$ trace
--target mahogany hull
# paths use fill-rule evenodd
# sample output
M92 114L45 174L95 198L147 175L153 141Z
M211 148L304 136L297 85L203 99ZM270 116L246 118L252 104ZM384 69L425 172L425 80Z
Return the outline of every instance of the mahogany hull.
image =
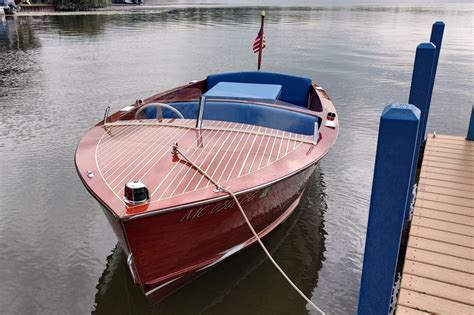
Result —
M214 181L234 192L238 197L255 230L263 237L287 218L297 206L307 183L316 165L329 151L335 142L338 132L338 121L333 104L324 90L314 82L309 89L306 108L282 102L278 103L249 100L235 100L211 107L221 115L209 117L198 129L196 117L166 118L142 117L137 115L153 103L171 104L187 113L208 89L206 79L171 89L125 107L110 116L106 110L103 120L90 129L81 140L76 151L76 169L85 187L100 202L126 256L131 275L149 299L155 301L163 298L200 275L214 265L256 241L234 201L224 190L217 190ZM129 182L141 183L147 190L147 199L137 203L131 202L124 189ZM288 77L275 74L272 78L285 78L283 84ZM269 74L255 73L249 76L266 76ZM173 149L179 145L180 156Z
M250 245L256 241L234 201L228 198L195 207L188 207L167 212L158 212L145 216L125 220L114 218L116 222L111 222L120 244L124 251L133 258L133 262L129 260L129 267L136 281L141 287L150 301L157 301L162 299L197 277L219 262ZM296 208L309 179L315 168L315 164L291 176L259 189L240 194L238 198L256 231L263 237L286 219ZM110 222L114 220L110 213L106 214Z

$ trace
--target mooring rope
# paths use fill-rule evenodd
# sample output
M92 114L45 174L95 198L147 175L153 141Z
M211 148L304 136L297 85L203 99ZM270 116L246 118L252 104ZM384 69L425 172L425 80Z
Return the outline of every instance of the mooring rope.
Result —
M206 172L179 150L178 143L174 143L176 144L172 148L172 154L177 156L178 154L182 156L184 160L190 164L211 181L215 185L217 190L226 192L234 199L239 209L247 224L254 236L269 259L273 264L276 268L287 281L299 294L305 301L321 314L325 315L325 312L323 311L306 296L296 285L288 276L282 269L274 259L266 247L263 243L249 220L242 207L237 197L234 192L227 188L221 185L209 175Z

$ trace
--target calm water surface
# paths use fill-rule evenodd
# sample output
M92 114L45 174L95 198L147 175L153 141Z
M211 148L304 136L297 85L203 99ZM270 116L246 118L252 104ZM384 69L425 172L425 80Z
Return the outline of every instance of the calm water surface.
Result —
M260 8L211 8L199 7L162 12L154 8L127 15L32 17L0 18L0 212L0 314L81 314L93 312L100 314L310 314L305 304L286 284L257 247L250 248L221 264L198 280L159 304L149 305L133 285L117 241L97 203L84 189L76 173L73 159L76 145L87 129L101 118L106 107L116 110L137 99L191 80L204 78L208 73L255 69L256 59L250 48L258 28ZM407 102L415 46L420 42L428 40L432 22L441 18L447 25L433 99L428 131L464 135L473 98L473 6L465 5L350 7L267 7L267 48L264 53L263 69L308 76L319 82L332 97L340 115L341 132L337 143L313 176L303 201L296 214L265 240L280 264L311 299L330 314L351 314L356 310L379 115L387 102Z

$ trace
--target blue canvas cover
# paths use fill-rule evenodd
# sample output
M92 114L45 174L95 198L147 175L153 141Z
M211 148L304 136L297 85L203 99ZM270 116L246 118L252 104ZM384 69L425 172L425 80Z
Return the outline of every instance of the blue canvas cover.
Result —
M209 75L207 78L207 89L210 89L220 82L238 82L245 83L276 84L282 86L280 100L288 103L307 108L309 92L312 84L311 80L307 78L285 74L257 71L253 72L242 72L228 73Z
M274 103L280 95L282 89L282 85L270 84L239 83L233 82L219 82L205 93L204 96L214 98L244 99L249 99L267 101Z

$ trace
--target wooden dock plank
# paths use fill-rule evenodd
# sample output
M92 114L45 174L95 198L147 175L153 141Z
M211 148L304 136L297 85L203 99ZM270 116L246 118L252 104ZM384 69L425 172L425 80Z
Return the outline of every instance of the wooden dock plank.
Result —
M465 225L444 221L429 218L421 217L415 214L412 219L412 224L415 225L443 231L459 234L467 236L474 237L474 229L472 227ZM474 238L472 239L474 242Z
M403 278L401 284L401 288L419 292L446 299L451 300L470 305L474 306L474 290L467 288L449 284L442 282L425 278L412 275L408 275Z
M465 146L474 146L474 144L462 137L457 136L443 135L436 135L436 137L433 137L433 135L429 136L426 138L429 139L434 143L444 142L451 143L461 143Z
M474 216L474 212L472 208L468 207L459 206L445 203L441 203L433 201L420 199L417 198L415 202L415 206L417 207L430 209L463 215L468 216Z
M434 186L421 183L420 183L418 187L418 191L423 192L435 193L436 194L451 196L465 198L473 200L472 202L474 203L474 192L472 191L466 191L457 189L442 187Z
M429 264L410 260L406 260L404 265L403 274L409 274L439 281L472 289L474 289L474 275L472 274L466 273Z
M451 189L455 189L457 190L471 192L469 193L474 194L474 185L459 183L450 182L441 180L422 177L419 181L418 185L419 187L423 185L429 186L442 187Z
M470 165L464 164L456 164L450 163L440 162L429 160L424 160L423 163L424 166L440 168L443 169L456 170L464 172L474 172L474 167Z
M469 155L461 154L463 153L459 154L457 152L453 152L448 149L447 150L441 149L443 150L431 148L426 148L424 152L424 156L447 158L454 160L461 161L472 161L472 157Z
M433 138L433 134L431 134L431 133L427 135L428 140L429 139L445 139L456 141L465 142L469 143L470 142L466 141L464 137L448 135L437 135L435 136L437 137Z
M435 152L446 153L448 154L457 156L464 159L467 159L471 156L468 154L466 154L466 150L453 150L449 148L439 147L427 144L425 147L425 152L424 150L425 155L427 152Z
M431 149L432 148L439 148L448 149L457 153L462 153L468 155L470 155L472 152L472 148L467 148L460 145L454 145L446 143L437 143L435 144L431 143L427 143L426 146L427 147Z
M445 145L443 144L455 145L460 146L464 148L473 148L473 146L469 141L458 139L452 139L432 138L430 142L434 145Z
M423 158L424 161L428 161L433 162L450 164L463 165L470 167L474 166L474 162L470 159L457 159L450 157L440 157L436 155L426 154Z
M415 211L418 216L423 217L440 220L454 223L463 224L474 228L474 217L470 216L461 215L453 213L443 211L428 209L427 208L415 207Z
M474 185L474 181L472 178L468 177L459 177L437 172L432 172L431 170L423 169L420 172L420 177L423 178L442 180L449 182L460 183L470 185Z
M473 151L474 148L471 146L467 146L463 143L458 142L440 141L428 141L425 146L436 147L445 148L449 148L455 150L464 151L468 153Z
M471 208L474 206L474 200L470 199L456 197L454 196L442 195L434 193L425 192L421 191L422 192L417 192L417 196L416 198L428 200L445 203L455 205Z
M446 168L432 166L426 165L428 166L423 166L421 172L425 171L428 172L442 174L450 175L453 177L462 177L466 178L471 179L470 183L472 183L472 172L464 172L461 170L446 169Z
M474 258L474 248L470 248L466 247L438 241L434 240L417 237L411 236L408 242L408 246L414 248L422 249L461 258L473 260Z
M474 272L474 266L471 260L461 258L452 256L419 249L408 247L406 254L406 259L408 259L419 262L432 264L438 266L450 269L473 274Z
M474 314L474 308L473 306L429 295L410 290L405 289L401 289L399 295L398 304L403 306L412 308L427 312L433 314L445 314L452 315L450 314L463 315L470 315Z
M438 230L421 226L412 225L410 229L410 236L415 236L444 242L471 248L474 248L473 238L468 236Z
M399 305L396 309L396 315L427 315L432 314L427 312L426 312L403 306Z

